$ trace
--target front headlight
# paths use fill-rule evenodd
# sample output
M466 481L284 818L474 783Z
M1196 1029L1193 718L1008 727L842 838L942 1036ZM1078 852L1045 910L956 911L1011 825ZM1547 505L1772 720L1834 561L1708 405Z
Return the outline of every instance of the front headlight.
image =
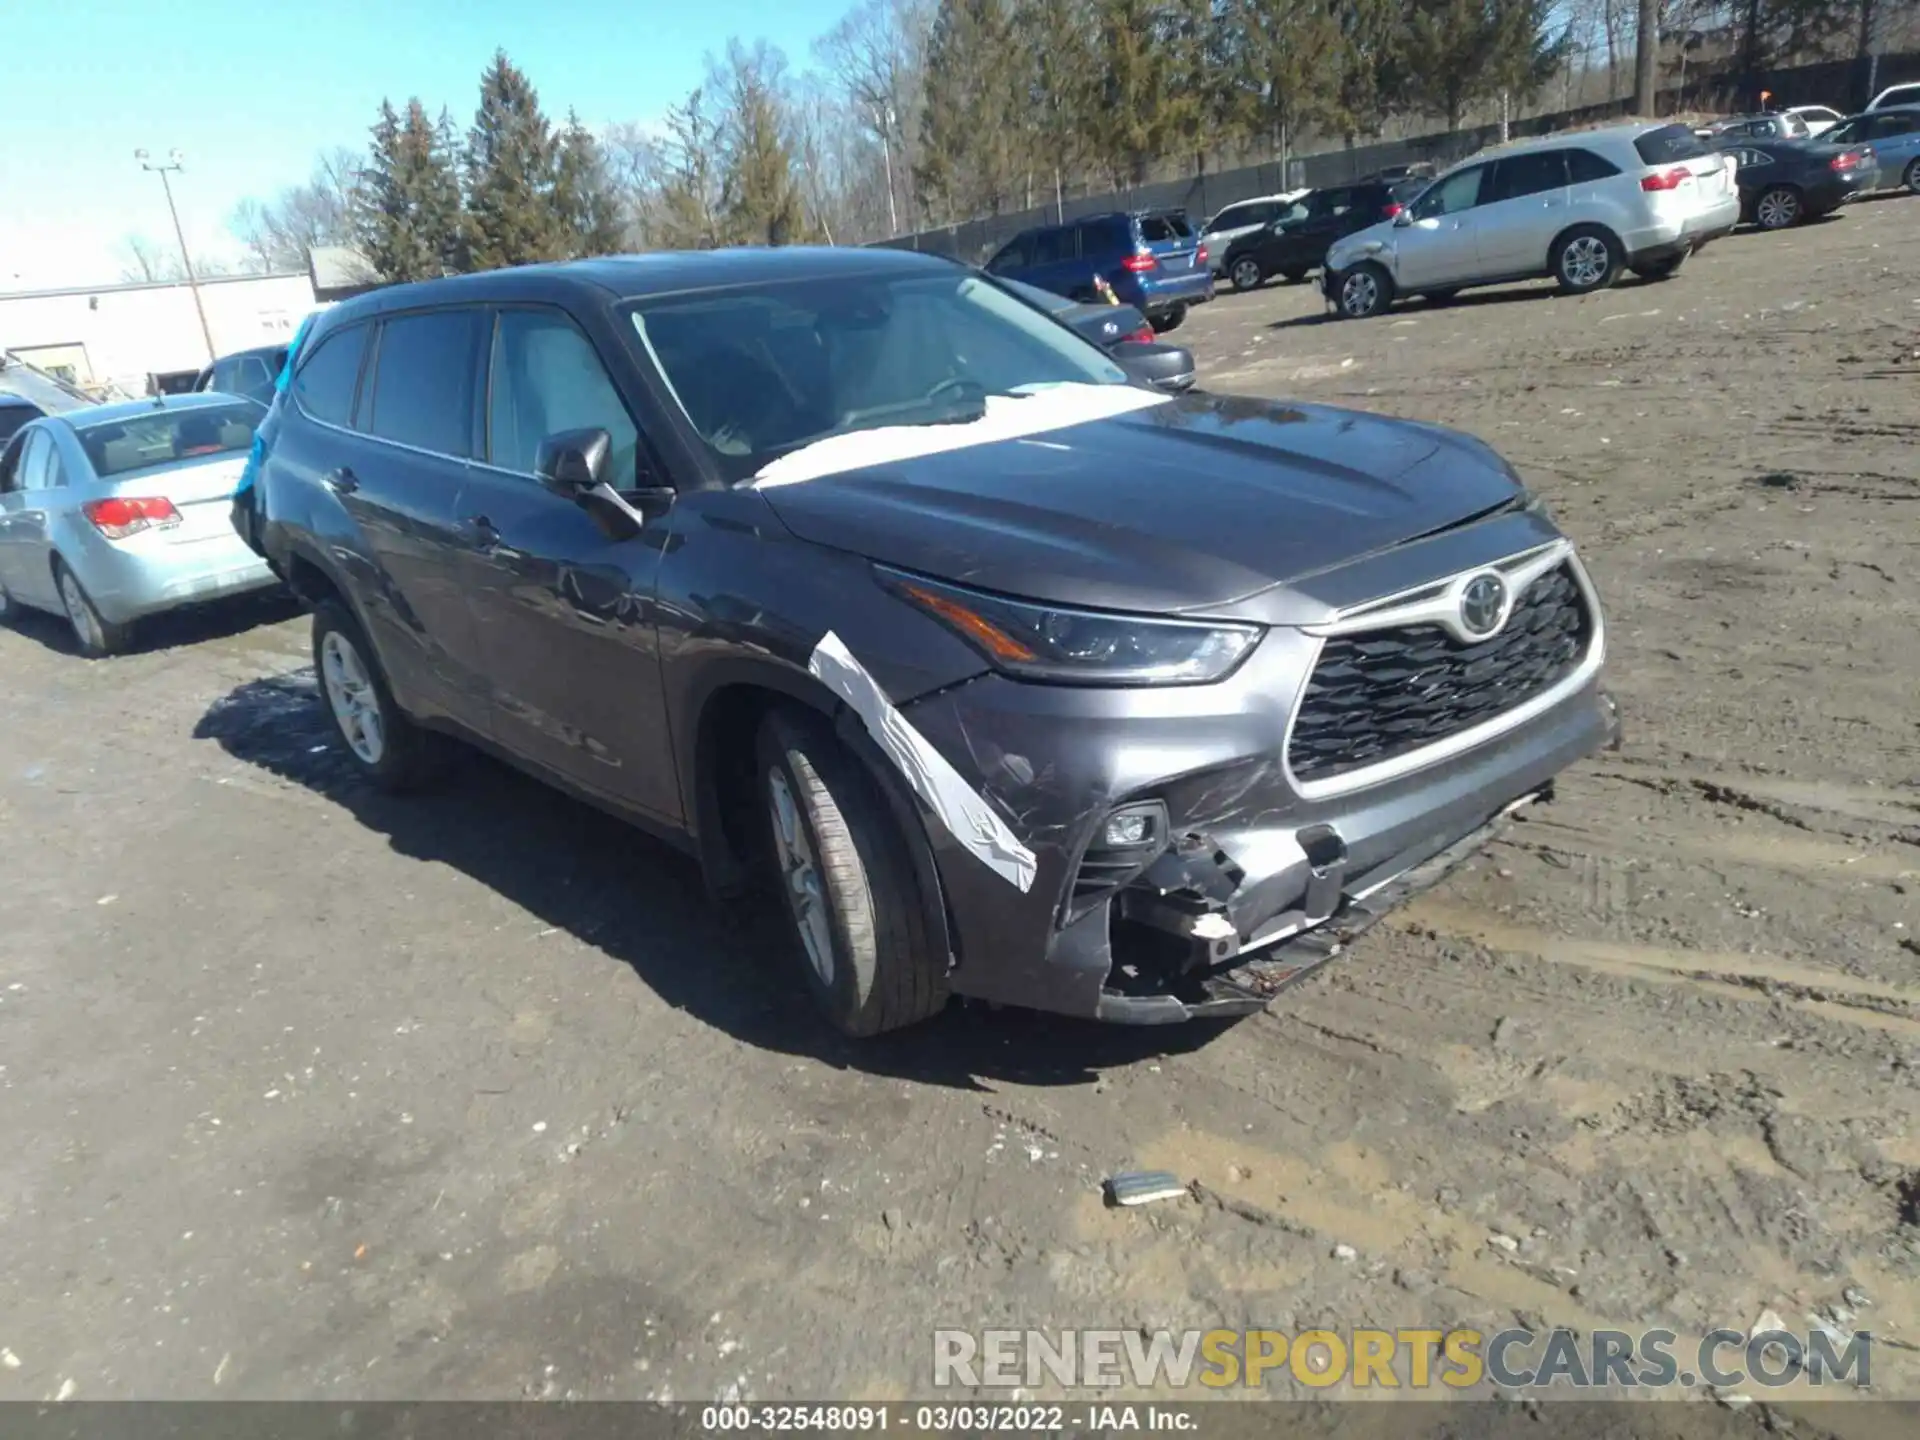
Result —
M1081 610L1013 600L878 566L875 573L887 587L967 640L1001 671L1019 679L1094 685L1170 685L1212 683L1232 673L1260 639L1261 627L1220 622L1170 620Z

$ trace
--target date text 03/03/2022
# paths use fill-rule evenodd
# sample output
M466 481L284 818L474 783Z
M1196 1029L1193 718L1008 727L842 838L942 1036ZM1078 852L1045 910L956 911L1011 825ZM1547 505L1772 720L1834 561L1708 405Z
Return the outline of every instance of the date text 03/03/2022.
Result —
M1010 1404L964 1402L908 1404L719 1404L702 1407L701 1430L711 1433L761 1433L779 1431L818 1431L848 1433L873 1433L893 1430L926 1434L1027 1433L1145 1431L1188 1434L1200 1428L1197 1416L1189 1409L1161 1405L1128 1403Z

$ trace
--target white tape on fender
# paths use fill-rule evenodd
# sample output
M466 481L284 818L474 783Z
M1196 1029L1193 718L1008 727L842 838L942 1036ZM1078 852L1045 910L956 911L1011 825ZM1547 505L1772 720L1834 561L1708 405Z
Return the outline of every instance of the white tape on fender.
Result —
M1024 894L1032 887L1037 871L1036 856L1015 837L986 799L970 786L894 706L836 635L829 631L817 645L808 670L859 714L872 738L897 767L917 795L949 831L979 859Z

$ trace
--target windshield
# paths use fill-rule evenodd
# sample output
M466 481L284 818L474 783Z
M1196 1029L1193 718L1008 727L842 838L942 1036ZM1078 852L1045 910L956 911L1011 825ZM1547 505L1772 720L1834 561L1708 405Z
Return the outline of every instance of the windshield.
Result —
M988 397L1009 397L1060 384L1127 385L1128 377L1096 347L980 276L956 271L901 278L866 276L793 281L661 297L634 303L631 319L687 417L732 481L750 478L774 458L826 437L874 428L968 423L984 415Z
M106 478L199 457L249 451L261 412L257 406L245 402L163 409L121 420L74 427L98 477Z

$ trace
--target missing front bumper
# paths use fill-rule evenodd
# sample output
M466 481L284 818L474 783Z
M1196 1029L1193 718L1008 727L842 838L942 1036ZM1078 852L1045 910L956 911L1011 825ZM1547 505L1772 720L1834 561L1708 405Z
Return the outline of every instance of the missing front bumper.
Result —
M1424 857L1413 855L1386 880L1373 880L1351 893L1338 891L1329 901L1319 871L1299 909L1274 917L1223 963L1186 972L1172 989L1158 993L1130 993L1112 988L1102 990L1096 1014L1103 1021L1142 1025L1179 1023L1194 1019L1238 1017L1255 1012L1335 959L1352 941L1395 908L1438 883L1501 832L1511 814L1526 805L1551 798L1551 783L1521 796L1481 826ZM1312 911L1322 904L1329 908L1325 915L1312 919Z

